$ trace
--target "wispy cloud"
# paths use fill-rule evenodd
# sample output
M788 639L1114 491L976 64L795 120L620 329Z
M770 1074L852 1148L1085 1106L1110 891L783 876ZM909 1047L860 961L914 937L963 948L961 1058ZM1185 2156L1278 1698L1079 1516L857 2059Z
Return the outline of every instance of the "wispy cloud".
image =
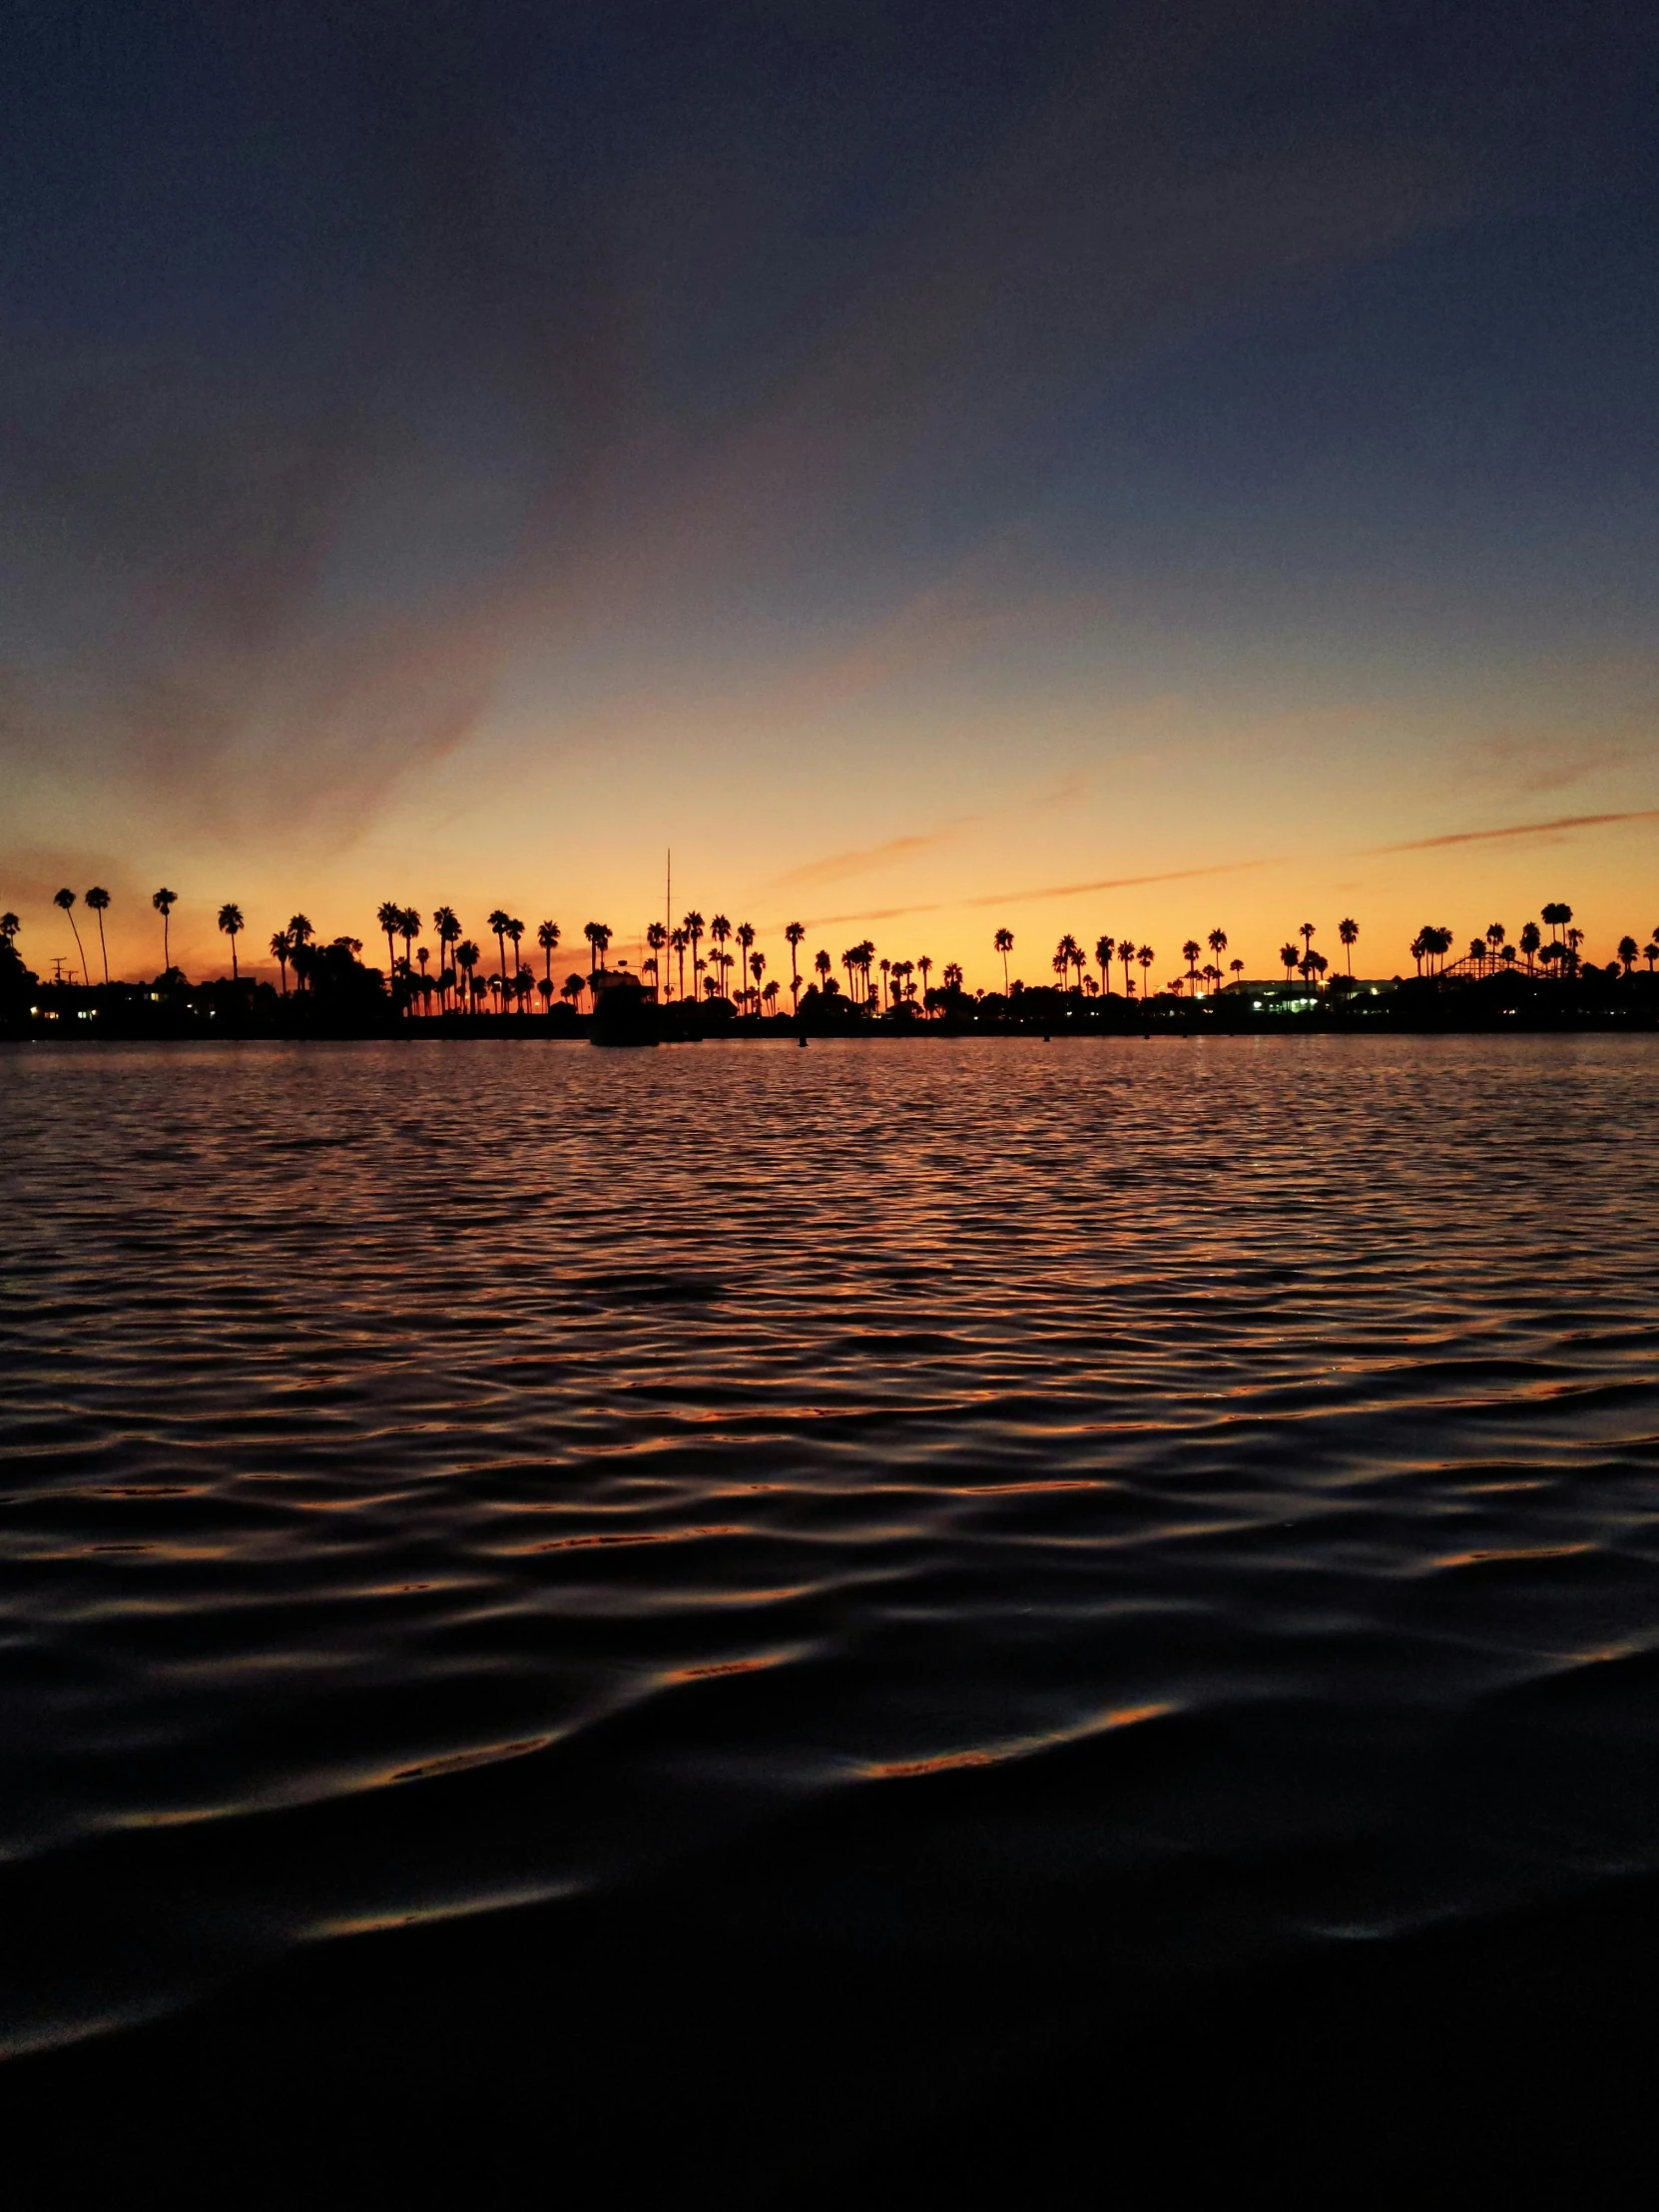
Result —
M917 914L973 908L1003 907L1044 899L1188 880L1284 864L1282 855L1244 861L1215 864L1156 873L1044 885L965 898L813 917L807 925L815 928L861 921L882 921Z
M807 886L828 883L855 876L891 862L904 859L943 843L953 834L956 826L938 831L902 835L871 846L850 849L789 870L775 879L776 887Z
M1509 840L1626 823L1659 820L1659 808L1551 819L1547 821L1497 828L1452 832L1363 849L1365 856L1379 856L1490 841Z

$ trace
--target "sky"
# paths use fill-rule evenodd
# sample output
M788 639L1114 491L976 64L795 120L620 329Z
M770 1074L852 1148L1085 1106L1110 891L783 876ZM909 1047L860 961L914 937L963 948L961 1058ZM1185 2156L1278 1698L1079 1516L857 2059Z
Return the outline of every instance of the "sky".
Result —
M1305 919L1334 958L1337 919L1358 919L1363 972L1396 973L1425 920L1467 936L1570 901L1597 957L1659 926L1659 16L1621 5L1190 4L890 0L237 7L21 0L0 101L0 888L31 966L75 950L51 892L107 885L112 968L138 976L162 963L153 889L174 887L173 956L195 974L225 967L217 907L240 902L255 952L293 910L372 944L377 903L452 904L481 941L486 910L611 925L622 953L672 904L754 921L780 973L783 925L999 980L993 930L1015 931L1015 971L1043 980L1059 932L1152 941L1173 976L1180 941L1220 926L1257 976Z

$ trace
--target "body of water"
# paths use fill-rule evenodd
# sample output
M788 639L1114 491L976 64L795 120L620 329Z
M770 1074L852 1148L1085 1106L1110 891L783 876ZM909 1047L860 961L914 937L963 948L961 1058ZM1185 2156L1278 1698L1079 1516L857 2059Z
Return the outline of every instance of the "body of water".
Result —
M1202 1040L898 1040L614 1052L536 1043L18 1049L1 1058L6 1161L0 1321L4 1564L0 1896L9 1930L0 2036L14 2055L79 2043L245 1988L292 1959L413 1956L426 1932L510 1951L520 1923L556 1962L562 1926L602 1906L624 1979L633 1897L761 1954L774 1939L973 1975L1015 1970L1033 1946L1110 1946L1125 1989L1549 1901L1659 1863L1659 1164L1650 1137L1659 1040L1291 1037Z

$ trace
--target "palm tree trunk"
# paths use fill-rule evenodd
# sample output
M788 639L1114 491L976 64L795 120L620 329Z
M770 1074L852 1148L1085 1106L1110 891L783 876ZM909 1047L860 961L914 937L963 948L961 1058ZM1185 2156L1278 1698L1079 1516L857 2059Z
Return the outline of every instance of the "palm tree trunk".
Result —
M100 910L98 917L101 947L101 957L106 987L109 983L107 952L102 915Z

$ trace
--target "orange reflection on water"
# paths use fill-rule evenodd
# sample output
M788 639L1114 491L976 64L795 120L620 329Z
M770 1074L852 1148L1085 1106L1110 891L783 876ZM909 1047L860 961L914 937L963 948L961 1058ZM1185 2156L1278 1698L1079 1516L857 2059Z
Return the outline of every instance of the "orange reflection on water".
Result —
M1156 1701L1137 1706L1111 1709L1076 1727L1014 1740L990 1749L977 1748L910 1761L867 1763L858 1770L867 1779L903 1779L968 1768L996 1766L1165 1716L1178 1709L1173 1701Z

